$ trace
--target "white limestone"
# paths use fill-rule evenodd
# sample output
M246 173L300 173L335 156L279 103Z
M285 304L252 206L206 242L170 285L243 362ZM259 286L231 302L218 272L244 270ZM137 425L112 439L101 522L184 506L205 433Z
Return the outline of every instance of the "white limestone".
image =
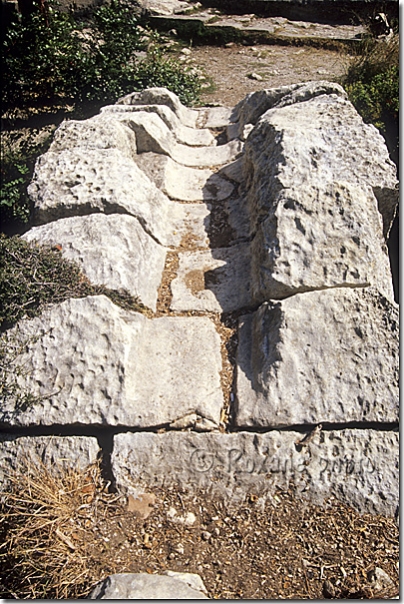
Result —
M135 158L136 163L153 182L166 194L172 199L186 202L201 201L222 201L231 195L234 189L234 185L226 179L209 169L197 169L184 166L174 161L167 156L162 155L149 152L151 153L142 153Z
M137 219L129 215L117 214L107 215L99 213L86 216L76 216L62 219L43 225L34 227L22 237L27 241L36 241L41 244L61 246L61 254L67 259L77 262L84 273L93 284L106 286L111 289L127 291L152 310L156 310L157 294L162 278L167 250L147 234Z
M398 433L393 431L381 431L366 429L322 430L304 446L298 444L306 435L295 431L271 431L264 434L241 432L230 434L212 433L198 434L186 432L157 434L149 433L122 433L115 436L112 457L112 466L117 488L135 496L145 488L178 486L186 491L197 491L223 497L229 504L241 502L251 492L269 500L279 489L286 489L292 483L296 486L299 497L311 500L318 504L333 496L361 512L378 513L393 516L398 513L399 492Z
M27 343L17 361L26 371L19 379L20 385L41 399L25 410L16 409L12 400L6 401L1 411L0 422L9 425L93 424L98 425L146 427L161 426L193 413L210 421L212 425L219 425L223 397L220 386L221 355L219 337L212 322L207 317L163 317L151 320L140 314L121 309L104 296L93 296L83 299L71 299L48 308L37 318L23 321L9 333Z
M188 573L179 573L172 571L167 571L161 575L141 573L122 573L111 575L96 585L88 597L88 599L99 599L118 600L123 599L127 600L134 599L161 599L165 600L176 599L185 599L189 600L200 599L208 599L206 589L199 575Z
M396 169L389 157L383 138L374 126L365 124L350 102L342 96L335 94L323 94L302 102L268 110L261 118L250 134L246 142L244 168L245 184L253 224L257 225L267 215L280 193L286 189L303 187L314 184L314 186L347 182L353 185L371 187L377 199L379 210L382 215L384 237L388 235L395 213L398 196Z
M391 303L373 288L337 288L295 295L280 302L271 301L264 304L254 313L240 318L237 361L237 398L236 425L240 427L272 427L324 423L371 422L399 422L399 393L398 389L399 369L398 306Z
M335 182L331 184L313 183L309 182L298 186L293 186L281 191L262 222L251 247L254 298L258 303L265 300L282 298L301 292L341 286L360 287L373 284L392 302L394 298L389 258L382 231L383 227L376 200L370 187Z

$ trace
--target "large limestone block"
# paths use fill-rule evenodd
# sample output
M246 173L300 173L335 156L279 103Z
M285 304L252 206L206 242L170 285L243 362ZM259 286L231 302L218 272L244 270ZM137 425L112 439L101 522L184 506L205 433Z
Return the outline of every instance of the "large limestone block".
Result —
M157 427L181 420L185 426L197 423L201 429L211 428L219 424L223 398L220 383L221 360L219 336L210 320L204 317L164 317L149 320L143 315L121 309L104 296L92 296L84 299L71 299L48 308L37 318L20 322L10 333L26 344L24 350L15 362L24 367L24 374L19 379L20 385L41 399L25 410L15 408L12 400L5 402L1 411L0 422L9 425L96 424L141 427Z
M179 265L176 278L171 283L172 296L171 310L182 311L194 310L216 312L228 312L251 306L251 282L250 249L249 244L241 244L228 248L222 248L211 250L179 253Z
M164 88L155 87L146 89L140 92L135 92L127 95L119 99L116 104L119 105L128 105L132 106L141 105L165 105L171 109L177 116L180 121L186 126L192 128L196 127L199 114L198 110L193 110L186 107L182 104L177 96L172 92Z
M155 113L151 113L144 111L124 113L125 122L133 129L136 135L136 141L138 153L150 152L159 153L170 156L174 160L183 165L193 167L206 167L226 164L236 159L241 153L243 149L243 144L240 140L236 139L219 146L193 147L181 144L177 142L175 136L162 119Z
M206 128L220 128L228 125L234 121L234 109L226 107L212 107L210 108L202 108L200 111L199 123L203 125Z
M137 154L136 142L136 138L133 130L124 123L116 119L111 115L98 115L89 119L80 121L76 120L65 121L56 130L49 150L56 153L66 150L70 150L76 147L86 149L117 149L126 157L132 159Z
M88 599L106 599L110 600L123 599L162 599L166 600L173 599L208 599L206 589L199 575L188 573L179 573L172 571L167 571L162 575L153 575L142 573L122 573L111 575L96 585L88 597Z
M381 135L374 126L365 124L350 102L337 94L324 94L306 101L268 110L261 118L250 134L245 144L244 177L253 223L258 224L266 215L282 190L294 187L303 187L310 183L322 183L347 182L359 186L370 185L378 201L379 210L383 218L384 236L387 237L395 212L398 196L396 169L389 157L387 148Z
M276 494L278 488L285 489L293 483L297 488L299 498L306 497L319 504L324 500L333 496L362 512L378 513L393 516L398 511L399 493L399 457L398 432L366 429L321 430L303 446L298 444L306 435L295 431L271 431L263 434L246 432L239 432L231 434L213 433L197 434L188 432L155 434L151 433L122 433L115 436L112 455L112 468L117 488L121 491L135 495L158 486L179 486L187 491L200 490L220 496L231 503L243 500L247 494L254 493L266 498Z
M377 208L377 202L370 187L352 185L348 183L319 184L298 185L281 191L265 219L259 226L257 234L252 244L253 284L254 299L259 303L265 300L283 298L300 292L342 286L358 287L373 284L390 300L394 300L391 272L387 249L382 230L382 220Z
M61 245L63 257L78 263L84 273L93 284L106 286L111 289L119 290L123 289L139 299L144 305L154 310L156 309L157 295L162 278L167 250L147 234L137 219L129 215L117 214L107 215L99 213L93 215L66 218L33 228L23 235L23 239L47 245Z
M237 363L237 398L236 425L240 427L269 427L342 422L398 422L399 393L398 388L399 370L398 309L373 288L339 288L296 295L282 301L265 303L253 314L244 316L240 321Z
M137 155L135 159L136 163L155 184L159 188L172 199L186 202L203 201L222 201L231 195L234 189L234 185L226 179L208 169L199 169L187 167L177 163L167 156L149 152Z
M7 475L19 470L24 470L24 463L37 465L42 463L50 469L61 469L70 468L84 470L88 466L96 462L100 451L96 438L81 436L22 436L7 434L0 434L0 489L5 488L8 483Z
M173 210L172 202L154 185L132 160L128 159L117 149L83 149L79 147L69 150L64 150L57 153L49 151L37 160L33 180L29 186L28 191L35 205L35 215L36 225L67 217L90 214L96 212L129 214L137 218L147 232L163 245L175 244L176 240L172 235L171 214Z
M332 82L321 81L308 82L255 91L250 93L235 106L233 120L239 122L240 131L248 124L255 125L261 116L270 109L308 100L311 98L325 94L336 94L347 99L347 95L342 86Z
M101 115L112 114L115 119L122 119L124 122L126 118L125 114L132 112L141 111L156 113L162 119L167 126L174 134L178 142L192 146L207 146L216 144L216 139L210 130L206 128L191 128L184 125L173 111L167 105L120 105L116 104L101 108Z

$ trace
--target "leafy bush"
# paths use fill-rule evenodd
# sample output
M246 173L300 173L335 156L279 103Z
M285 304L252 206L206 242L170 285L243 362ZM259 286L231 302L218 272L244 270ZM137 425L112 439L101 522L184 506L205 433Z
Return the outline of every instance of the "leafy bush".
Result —
M394 35L390 39L380 40L370 37L365 39L359 53L352 61L343 80L343 84L351 101L367 123L373 123L382 133L386 137L391 139L393 133L394 140L390 147L398 144L399 89L399 42L398 35Z
M27 194L27 187L32 176L35 161L38 155L45 152L50 142L51 137L49 134L41 143L33 142L36 133L32 132L31 137L14 140L9 136L3 135L1 141L1 160L0 171L1 175L0 192L0 222L3 229L12 224L18 226L28 222L31 214L31 204Z
M3 45L3 108L19 107L60 103L79 103L90 101L115 102L118 97L130 92L154 85L165 86L177 94L184 103L197 101L200 89L199 79L186 68L166 58L152 46L150 53L141 59L138 55L139 51L147 52L148 40L142 33L133 10L123 6L116 0L112 0L111 4L96 8L91 18L79 20L72 12L64 13L57 10L51 5L45 12L40 10L38 4L34 4L35 12L19 20L14 20L8 30Z
M90 295L105 294L114 302L124 308L145 312L146 308L127 292L110 290L104 286L96 286L91 284L81 271L78 265L63 258L58 247L40 246L34 242L30 243L26 242L17 236L11 237L0 234L0 327L7 327L17 322L25 316L32 317L39 313L45 304L61 302L68 298L74 297L78 298Z

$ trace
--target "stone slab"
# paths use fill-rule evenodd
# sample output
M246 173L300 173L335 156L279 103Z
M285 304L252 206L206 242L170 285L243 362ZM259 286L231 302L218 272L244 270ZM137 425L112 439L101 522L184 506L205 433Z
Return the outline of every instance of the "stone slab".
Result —
M291 92L287 101L287 95L281 97L284 106L271 108L263 115L251 132L245 144L244 172L245 182L253 224L257 225L266 215L282 190L294 187L303 187L311 183L322 183L347 182L359 186L371 186L378 202L379 210L383 218L383 232L386 239L395 215L398 198L398 185L395 166L389 157L387 148L381 135L374 126L365 124L350 102L337 93L312 96L319 88L307 86Z
M101 115L110 114L117 119L125 120L129 113L137 111L142 111L156 113L165 123L175 136L178 142L192 146L205 146L216 145L216 139L209 129L205 128L191 128L184 125L173 111L167 105L120 105L116 104L101 108Z
M321 94L337 94L346 99L347 95L342 86L334 83L320 81L314 82L300 83L282 86L274 88L258 90L250 93L235 106L234 111L234 117L235 123L238 123L241 132L247 125L255 125L264 113L278 104L284 97L288 96L294 91L312 89L311 97Z
M10 426L88 424L146 428L162 426L186 418L185 426L198 424L200 429L211 429L219 424L223 398L220 382L221 360L219 336L212 322L206 317L163 317L149 320L143 315L121 309L104 296L91 296L83 299L71 299L48 308L38 318L22 321L8 333L24 342L23 351L15 362L24 367L25 373L18 378L20 386L41 398L25 410L16 408L12 399L5 402L1 410L0 423Z
M264 304L254 313L241 318L239 328L239 342L237 358L237 400L235 422L238 427L275 427L305 424L361 422L399 422L399 393L398 386L399 372L398 307L387 300L375 288L337 288L295 295L280 302L272 301Z
M200 490L223 498L231 504L240 502L249 494L256 494L264 499L272 499L278 488L285 489L294 482L299 498L307 498L318 504L332 496L362 512L376 513L393 516L398 512L399 492L399 459L398 432L366 429L346 429L342 430L323 430L304 446L297 444L305 435L295 431L273 431L262 434L240 432L231 434L211 433L202 434L169 432L161 434L145 433L122 433L115 436L112 455L112 469L118 490L136 496L145 488L179 486L187 491Z
M71 120L63 122L55 131L52 143L50 147L50 151L57 153L75 148L90 149L117 149L126 157L132 159L137 153L135 132L123 122L115 119L113 114L105 115L100 114L86 120Z
M168 571L162 575L140 573L122 573L111 575L99 583L91 592L87 599L106 599L110 600L123 599L186 599L190 600L197 599L208 599L206 589L199 575L188 573L179 573L172 571Z
M162 278L167 250L146 233L138 220L131 216L119 214L106 215L100 213L87 216L73 217L57 220L47 224L35 227L23 235L24 240L52 246L57 245L61 246L61 253L64 258L78 263L84 273L93 284L106 286L111 289L128 291L132 296L136 297L146 306L155 311L158 291Z
M233 108L224 107L220 106L221 107L214 107L202 109L200 111L199 124L206 128L221 128L229 125L233 121L233 117L234 113Z
M29 194L35 205L35 223L38 225L62 218L101 212L108 214L129 214L138 219L146 231L163 245L177 244L176 239L172 237L172 228L170 214L173 209L172 203L147 177L132 160L128 159L117 149L87 149L75 148L57 153L49 151L38 159L35 168L33 179L28 188Z
M100 451L96 438L83 436L21 436L2 433L0 437L0 491L8 484L6 475L24 468L24 462L35 464L41 463L50 468L55 469L76 468L82 470L97 461Z
M222 201L231 195L234 189L234 185L226 179L209 169L197 169L184 166L172 160L170 157L154 153L143 153L135 157L136 163L155 184L159 188L172 199L186 202L205 201Z
M210 221L211 219L209 206L202 203L192 203L187 204L176 204L176 220L173 227L174 229L173 234L178 240L178 249L191 249L205 248L209 247L209 236L208 236Z
M394 301L394 296L388 251L383 235L383 226L376 199L370 187L353 185L349 183L315 184L311 182L300 186L293 186L280 192L264 220L260 223L251 251L253 269L253 296L257 304L269 299L279 299L301 292L342 286L359 287L374 285L389 301Z
M250 249L249 244L241 244L230 247L201 251L179 253L179 265L176 278L171 282L172 298L171 309L175 311L182 311L195 310L213 312L229 312L250 306L251 302L251 282Z
M176 140L172 132L161 118L157 114L144 111L124 113L125 122L133 129L136 135L136 141L138 153L150 152L159 153L170 156L175 161L185 166L194 167L206 167L226 164L238 158L243 150L243 142L237 139L231 141L223 145L217 146L198 147L185 145L176 142Z
M175 94L164 88L154 87L156 88L149 88L139 92L131 93L119 99L116 104L119 105L129 105L133 106L138 105L165 105L171 109L177 116L180 121L186 126L192 128L196 127L199 116L199 111L187 108L183 105Z

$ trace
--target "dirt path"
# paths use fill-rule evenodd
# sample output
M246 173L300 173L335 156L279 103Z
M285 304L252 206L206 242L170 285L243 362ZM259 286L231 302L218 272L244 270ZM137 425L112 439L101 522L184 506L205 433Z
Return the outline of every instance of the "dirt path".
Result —
M214 90L206 88L202 95L202 104L216 103L228 106L234 106L249 93L264 88L270 88L312 80L321 80L338 81L343 74L350 57L343 51L336 51L306 47L269 45L247 46L233 44L229 47L193 47L190 63L198 67L203 68L207 76L214 84ZM251 74L257 74L262 80L251 78Z

